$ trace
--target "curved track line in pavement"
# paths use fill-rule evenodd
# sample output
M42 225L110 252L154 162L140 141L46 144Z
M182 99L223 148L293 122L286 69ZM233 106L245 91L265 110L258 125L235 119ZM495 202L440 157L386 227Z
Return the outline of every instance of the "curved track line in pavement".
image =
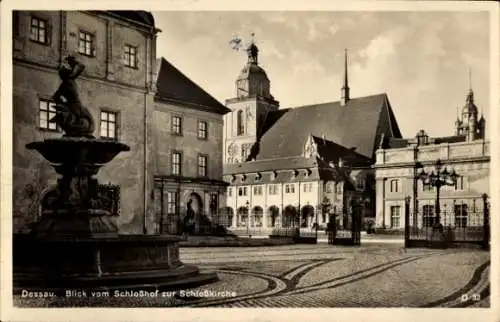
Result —
M320 289L336 287L369 277L396 266L404 264L418 259L425 256L421 256L419 257L410 257L390 262L345 276L337 278L335 282L331 280L327 282L335 284L337 280L337 285L318 287L317 286L302 288L298 292L294 292L295 287L303 276L313 269L338 259L327 260L316 262L296 268L297 272L294 276L289 274L290 278L286 279L282 277L279 280L286 286L279 289L273 289L272 291L255 293L235 298L215 300L197 302L195 306L215 306L227 304L234 304L236 306L240 306L249 301L262 300L272 297L275 298L282 295L306 293ZM273 280L279 279L272 275L252 272L235 272L223 270L220 270L221 272L233 274L249 275L266 279L272 278ZM366 274L363 276L349 280L343 283L338 281L357 275L363 274L374 270L374 267L376 271L371 274ZM376 268L383 266L384 268L377 271Z
M232 298L227 298L206 300L202 300L192 303L181 304L180 306L210 306L230 302L236 302L254 298L257 297L267 297L277 293L282 290L286 289L287 285L285 281L269 274L250 272L247 271L243 272L237 271L233 271L221 269L220 272L223 273L238 275L244 275L251 276L263 279L267 281L268 285L264 291L260 291L255 293L239 296Z
M490 265L490 261L487 261L475 269L472 277L466 285L456 292L449 295L442 299L422 305L421 307L435 307L444 305L448 304L455 305L460 305L457 307L463 307L461 306L467 303L455 303L455 301L459 300L463 294L467 294L472 295L468 292L481 282L482 278L481 277L486 269ZM489 293L489 286L487 292L485 293ZM471 303L467 304L471 306Z
M409 257L380 265L359 271L327 281L310 286L300 288L290 292L287 294L299 294L306 293L319 290L336 288L345 285L365 279L381 273L386 271L392 268L415 261L426 256L420 256L418 257Z

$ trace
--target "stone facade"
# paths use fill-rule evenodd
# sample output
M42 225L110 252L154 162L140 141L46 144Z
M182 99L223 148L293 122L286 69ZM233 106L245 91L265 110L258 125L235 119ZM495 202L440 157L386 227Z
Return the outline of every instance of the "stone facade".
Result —
M287 223L287 215L295 211L299 214L299 223L301 228L311 228L315 222L324 227L329 221L329 215L322 210L322 204L326 199L329 203L330 212L339 215L339 222L343 221L343 213L349 211L348 206L353 198L361 196L369 187L358 186L359 189L353 189L345 188L345 181L320 180L317 168L312 167L307 169L295 170L283 170L263 171L259 173L250 173L224 176L226 180L232 185L228 188L226 205L232 215L229 224L233 229L258 228L270 229L291 226L290 222ZM363 170L358 169L351 172L353 181Z
M396 142L397 148L388 143L376 152L375 174L376 178L376 226L380 228L397 229L403 230L405 226L405 197L410 201L410 212L417 215L412 217L416 222L412 224L421 228L424 224L424 215L433 217L436 200L436 188L425 186L418 176L420 166L425 173L436 172L436 163L439 159L442 163L442 167L450 171L454 170L458 176L457 184L444 186L440 190L440 209L442 225L454 225L454 218L458 215L457 210L461 211L466 214L469 226L478 226L482 225L483 194L489 194L490 158L490 143L484 136L485 119L481 116L480 125L475 124L477 117L477 109L471 100L473 96L469 93L464 111L472 111L463 115L468 122L456 121L458 135L442 138L429 138L422 129L415 138ZM469 114L475 115L469 119ZM445 224L444 217L448 220ZM468 124L467 128L462 124Z
M13 105L14 114L13 171L13 219L15 232L27 231L30 222L36 221L40 214L39 203L45 191L55 183L56 173L36 152L27 150L24 146L30 142L63 135L60 131L45 129L40 126L40 100L49 100L61 82L56 71L68 54L74 54L87 68L78 81L79 90L83 104L90 110L96 122L96 133L98 137L101 124L100 111L113 112L116 116L116 138L131 147L131 152L120 154L111 164L104 167L99 174L100 183L120 184L120 214L118 221L122 233L138 233L151 230L151 225L148 219L151 213L149 198L152 190L152 163L150 139L146 126L150 121L153 110L153 96L150 91L153 59L156 55L154 44L156 30L152 27L105 13L73 11L64 12L44 11L35 12L19 11L14 14L15 31L13 41ZM124 67L122 57L125 43L137 47L137 68ZM90 55L86 56L78 53L79 31L84 31L92 36ZM41 21L46 39L33 40L31 35L32 25Z
M222 180L222 139L223 123L221 114L193 109L186 105L161 102L157 101L155 104L153 133L155 150L155 197L157 230L174 232L178 229L173 224L186 213L187 203L192 200L194 209L198 215L206 215L209 219L213 217L217 210L225 204L225 190L226 185ZM182 155L182 163L180 176L173 173L172 156L175 151ZM182 119L182 135L173 135L172 130L172 120L174 116ZM200 122L204 122L207 126L207 138L200 138L198 134L198 127ZM198 156L206 157L206 175L200 175ZM167 228L160 228L162 222ZM168 217L160 220L161 216ZM181 215L176 217L175 213Z
M99 183L119 186L118 224L121 234L158 233L169 202L168 191L178 192L173 212L178 215L184 213L187 201L194 198L200 213L209 213L210 207L223 205L225 184L222 180L222 150L223 114L228 110L163 59L168 68L166 74L158 70L161 66L156 59L156 38L158 30L154 27L154 19L150 13L137 11L70 11L66 12L44 11L19 11L14 13L13 54L14 59L13 76L14 145L13 150L13 219L15 232L28 232L31 223L37 220L41 214L40 203L46 191L56 183L57 175L50 165L35 152L26 149L25 145L30 142L63 135L54 125L47 122L52 97L60 83L58 69L69 53L86 66L77 83L82 102L91 112L96 123L95 136L116 139L130 146L130 152L120 154L112 162L101 169L98 175ZM172 151L182 152L182 174L172 175ZM171 122L173 114L182 118L183 134L175 136L171 134ZM198 155L206 155L206 175L199 176ZM198 127L200 120L206 124L206 138L198 139ZM186 95L181 101L171 96L180 92ZM184 86L182 91L170 88L181 82ZM161 82L160 77L168 78L168 82Z

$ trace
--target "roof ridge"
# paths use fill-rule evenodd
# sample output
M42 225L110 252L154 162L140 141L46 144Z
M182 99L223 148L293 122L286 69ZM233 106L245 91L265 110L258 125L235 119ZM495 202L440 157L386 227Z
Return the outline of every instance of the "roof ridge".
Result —
M338 103L340 104L340 100L336 100L338 101L330 101L319 103L303 105L290 107L287 109L305 108L309 107L313 107L317 106L326 105ZM351 97L349 101L353 101L370 98L379 96L383 96L388 97L387 93L386 92L382 92L384 93L374 94L369 95L365 96L352 98Z
M209 93L178 68L169 61L163 56L159 57L160 62L160 66L158 70L157 80L156 84L157 84L156 92L160 94L158 95L162 97L161 92L162 92L160 88L158 88L158 84L160 81L160 75L162 72L163 64L167 64L170 68L182 78L189 83L189 85L193 86L198 90L205 95L215 104L219 106L217 107L226 109L227 107ZM210 107L205 104L197 104L205 106Z

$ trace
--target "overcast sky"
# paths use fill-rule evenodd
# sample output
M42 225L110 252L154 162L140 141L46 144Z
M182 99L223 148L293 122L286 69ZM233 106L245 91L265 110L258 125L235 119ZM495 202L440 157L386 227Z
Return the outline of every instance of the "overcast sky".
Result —
M389 97L403 136L414 136L421 127L432 136L452 135L458 107L463 107L469 84L469 67L472 72L472 86L475 93L476 103L489 121L489 15L484 12L170 12L153 12L157 25L162 31L158 38L157 55L164 57L223 104L225 99L235 97L235 79L247 60L246 53L232 50L228 42L236 35L248 40L253 31L260 51L259 63L266 71L271 82L271 92L283 108L339 100L342 83L344 47L349 49L349 82L352 98L386 92Z

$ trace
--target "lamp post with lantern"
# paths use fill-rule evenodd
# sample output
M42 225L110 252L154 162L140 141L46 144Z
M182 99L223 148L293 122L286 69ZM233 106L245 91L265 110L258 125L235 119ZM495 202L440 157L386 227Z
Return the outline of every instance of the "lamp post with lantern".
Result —
M442 230L440 215L440 191L441 187L446 186L454 186L457 182L458 176L454 169L450 172L445 166L444 168L442 162L439 158L435 164L435 172L434 170L427 174L422 168L418 174L418 178L422 181L424 185L428 185L436 188L435 212L436 216L435 222L433 226L433 230L437 229Z
M247 209L246 214L247 216L246 221L247 231L247 235L249 235L250 216L250 205L249 201L246 201L245 205L246 207L246 211Z

